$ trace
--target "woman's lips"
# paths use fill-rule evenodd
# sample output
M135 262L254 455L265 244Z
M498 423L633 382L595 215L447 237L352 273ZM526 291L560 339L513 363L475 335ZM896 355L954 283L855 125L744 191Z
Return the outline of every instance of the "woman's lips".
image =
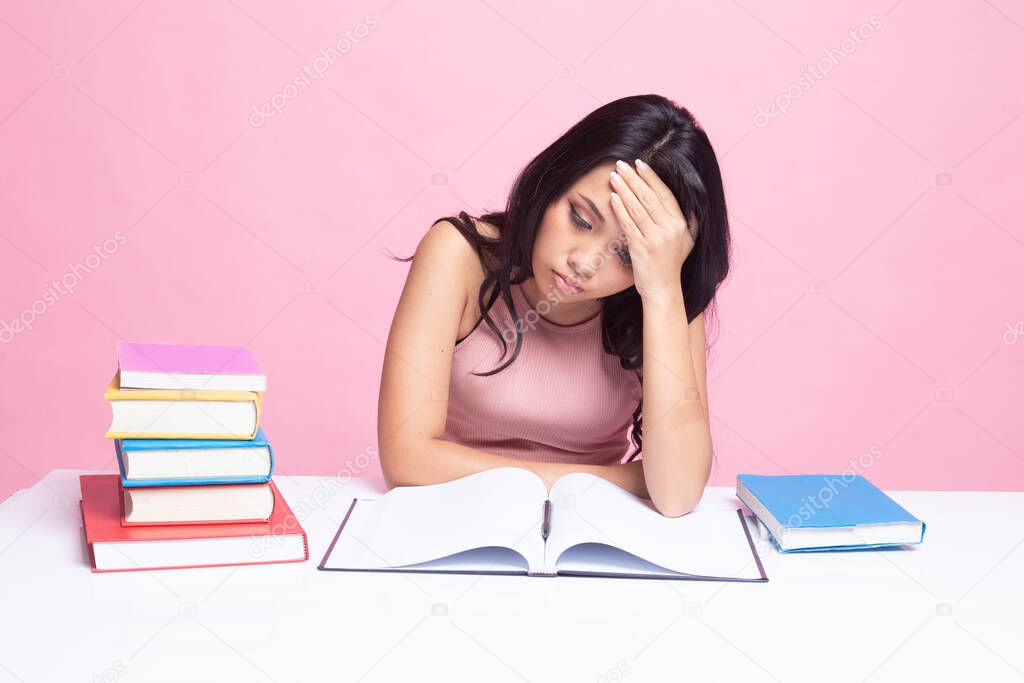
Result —
M583 291L580 287L573 285L567 278L556 271L553 271L555 283L559 290L566 294L572 294L579 293Z

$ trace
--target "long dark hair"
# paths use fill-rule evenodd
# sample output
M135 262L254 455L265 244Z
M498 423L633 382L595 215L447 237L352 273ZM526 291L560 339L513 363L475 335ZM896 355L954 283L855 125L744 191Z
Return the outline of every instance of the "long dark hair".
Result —
M486 213L476 219L495 225L501 231L497 239L480 234L468 212L437 219L451 221L483 259L495 263L481 284L477 299L485 322L501 341L504 357L509 345L488 312L499 294L512 314L517 334L513 355L502 365L478 376L489 376L506 368L516 359L523 342L522 323L511 294L511 286L531 278L533 245L548 204L559 199L582 176L601 163L621 159L629 163L638 158L646 162L671 189L686 216L695 215L698 227L694 247L681 268L680 278L688 323L705 310L714 315L714 295L729 271L730 241L725 200L719 164L707 135L688 110L657 94L624 97L599 107L569 129L525 166L513 185L504 211ZM642 366L642 302L634 286L603 299L603 349L619 358L621 368L634 371ZM642 450L642 398L633 413L632 439L635 446L627 461L632 461ZM395 259L409 262L411 257Z

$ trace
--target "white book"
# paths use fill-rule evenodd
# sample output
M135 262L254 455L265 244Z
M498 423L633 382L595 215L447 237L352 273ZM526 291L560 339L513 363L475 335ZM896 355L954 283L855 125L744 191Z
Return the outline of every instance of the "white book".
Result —
M157 389L121 388L119 373L115 373L103 396L111 405L112 419L105 438L136 439L152 438L165 439L221 439L250 440L255 437L260 422L263 393L259 392L225 390Z
M442 484L396 487L376 499L353 499L318 569L324 570L520 574L535 576L563 575L763 582L768 580L739 505L733 510L701 505L681 517L663 517L650 503L597 476L576 472L559 478L549 490L542 479L525 468L505 467L488 470Z
M258 412L255 402L198 400L122 400L111 401L112 417L108 432L109 438L193 438L241 438L254 435L258 424Z
M266 477L270 474L272 463L269 445L251 448L219 448L155 449L127 451L123 454L125 479L131 481L154 479L181 479L231 477Z
M125 524L182 524L206 522L255 522L269 519L273 511L275 500L274 493L268 484L236 484L230 485L157 486L153 487L122 488L124 516Z

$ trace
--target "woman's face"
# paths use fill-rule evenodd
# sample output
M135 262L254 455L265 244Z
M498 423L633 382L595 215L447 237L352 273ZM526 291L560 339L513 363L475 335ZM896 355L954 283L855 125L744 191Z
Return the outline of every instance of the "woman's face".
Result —
M610 172L615 169L615 162L611 161L595 167L581 178L561 197L550 204L543 217L534 245L532 267L537 286L542 294L552 292L567 304L606 297L622 291L633 285L634 280L624 235L610 203L611 191Z

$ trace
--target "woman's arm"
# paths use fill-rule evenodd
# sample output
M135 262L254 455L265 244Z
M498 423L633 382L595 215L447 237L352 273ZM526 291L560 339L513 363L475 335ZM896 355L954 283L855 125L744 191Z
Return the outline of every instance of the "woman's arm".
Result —
M693 249L699 224L692 213L686 217L671 190L645 163L636 159L636 169L621 160L611 175L611 203L626 238L633 268L634 285L643 303L643 471L653 505L665 516L679 516L691 511L701 498L710 473L712 448L706 399L706 345L701 312L689 326L680 281L681 266Z
M652 501L663 515L678 516L691 511L700 500L710 474L712 448L706 392L706 344L703 312L687 326L684 301L681 292L676 296L644 301L643 320L643 471Z

